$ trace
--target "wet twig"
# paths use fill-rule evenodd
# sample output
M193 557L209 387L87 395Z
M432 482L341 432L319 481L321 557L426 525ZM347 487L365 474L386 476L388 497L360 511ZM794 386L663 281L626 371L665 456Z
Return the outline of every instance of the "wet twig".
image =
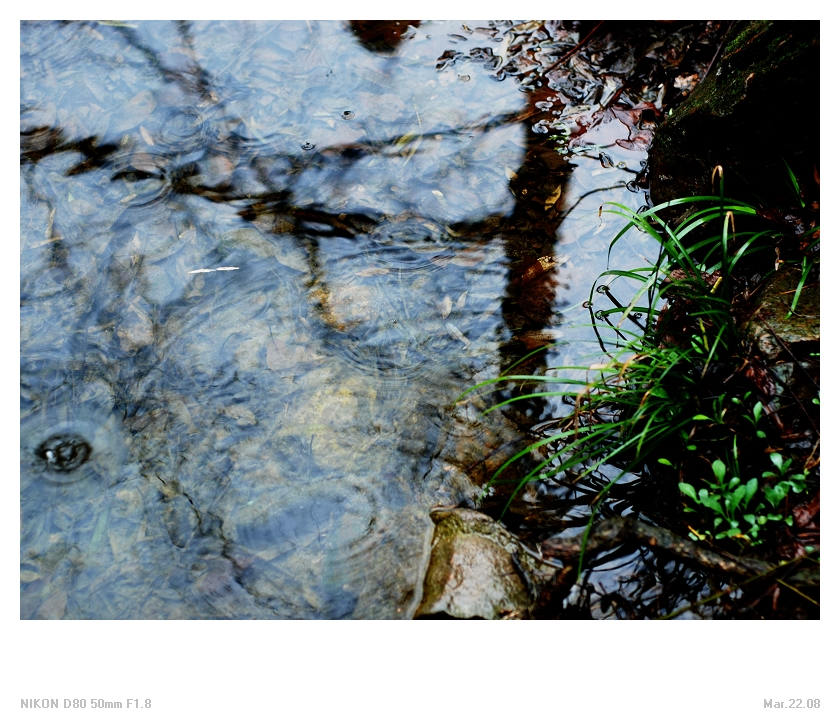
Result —
M585 557L590 557L628 541L632 541L663 550L681 560L693 562L707 570L745 578L770 575L785 566L772 564L760 559L748 556L736 556L711 550L700 544L680 536L669 530L657 527L633 518L623 517L604 520L593 526L583 549ZM582 538L556 538L543 541L540 547L543 556L557 557L573 563L581 552ZM819 583L819 573L800 571L785 579L789 583L795 583L808 587L816 587Z
M730 21L722 36L723 38L710 62L705 69L702 75L699 79L700 81L704 80L708 73L714 65L721 53L725 44L728 33L735 21Z

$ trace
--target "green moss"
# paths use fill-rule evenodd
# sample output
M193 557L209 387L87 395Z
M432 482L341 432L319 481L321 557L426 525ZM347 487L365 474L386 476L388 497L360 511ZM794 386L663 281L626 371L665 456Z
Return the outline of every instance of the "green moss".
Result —
M702 112L723 117L731 114L736 106L746 98L748 88L763 85L778 85L788 90L798 87L806 78L799 78L807 64L802 63L817 46L819 34L817 25L809 22L789 22L757 21L733 26L725 43L725 50L717 67L712 70L689 97L677 108L669 122L673 123L696 112Z
M772 21L755 21L749 23L741 30L736 30L736 34L727 42L725 50L725 56L731 55L743 49L754 38L769 29L772 24Z

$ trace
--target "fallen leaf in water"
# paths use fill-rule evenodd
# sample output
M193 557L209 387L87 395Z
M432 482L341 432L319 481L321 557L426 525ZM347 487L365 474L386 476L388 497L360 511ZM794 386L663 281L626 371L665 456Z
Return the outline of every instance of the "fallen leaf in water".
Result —
M563 335L556 331L547 330L539 331L535 330L533 331L525 331L520 334L516 335L516 339L525 345L526 349L531 350L553 344Z
M368 277L386 275L390 272L387 268L381 267L372 266L361 270L356 273L357 277Z
M483 248L469 248L464 250L460 250L451 258L451 262L455 265L461 267L473 267L486 259L486 253Z
M451 337L463 343L465 347L469 347L471 343L467 337L452 323L445 323L445 328Z
M127 102L125 107L126 113L132 117L135 123L139 119L147 117L153 113L157 106L157 101L153 93L148 90L144 90L138 93Z
M453 305L451 298L447 295L439 302L439 309L443 318L446 319L450 315Z
M519 282L523 283L527 283L532 281L538 277L550 271L557 266L565 264L569 260L569 256L564 255L562 256L545 256L538 258L536 262L527 267L523 273L519 276Z
M141 136L146 143L146 144L150 146L154 146L155 144L154 140L149 132L141 125L139 129Z
M237 404L224 408L223 413L234 420L238 426L243 427L255 425L257 424L257 419L254 413L246 406L242 404Z
M562 193L562 185L558 185L555 191L550 194L546 199L543 207L547 210L553 208L556 203L560 200Z

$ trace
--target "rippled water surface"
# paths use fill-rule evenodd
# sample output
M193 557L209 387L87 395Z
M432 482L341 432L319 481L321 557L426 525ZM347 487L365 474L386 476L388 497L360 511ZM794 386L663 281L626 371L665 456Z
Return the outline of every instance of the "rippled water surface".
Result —
M639 206L644 199L624 186L645 158L631 143L613 144L629 130L618 122L604 123L577 155L561 156L535 121L540 95L521 81L498 72L506 47L506 26L441 22L401 27L384 41L371 40L365 28L341 22L211 23L149 22L130 24L28 22L21 24L21 615L28 618L382 618L411 616L422 577L431 506L474 496L476 448L492 446L467 406L452 410L457 394L542 343L560 340L558 360L578 363L592 348L576 341L590 284L603 267L614 226L596 210L607 199ZM547 256L553 269L537 290L525 281Z

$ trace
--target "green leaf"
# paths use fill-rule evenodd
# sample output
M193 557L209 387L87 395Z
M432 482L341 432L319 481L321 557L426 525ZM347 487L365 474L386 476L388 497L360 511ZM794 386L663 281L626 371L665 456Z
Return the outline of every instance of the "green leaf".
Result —
M681 482L677 485L682 493L688 496L696 502L699 502L697 494L695 488L691 485L685 482ZM701 491L701 493L705 491Z
M657 459L657 462L661 464L666 466L673 467L673 465L670 460L667 459L667 458L661 457Z
M764 488L764 493L767 500L774 509L784 497L786 493L784 489L779 485Z
M758 482L757 478L751 478L746 484L745 489L744 504L748 505L750 501L753 497L757 491L758 487ZM752 521L751 519L750 522L754 522L754 516Z
M724 462L717 458L712 464L712 470L719 483L722 484L726 473L726 466Z
M722 507L718 495L709 495L707 490L704 489L699 491L698 496L699 501L703 506L720 514L725 514Z
M743 499L746 493L746 486L740 486L731 494L731 507L734 511L739 505Z

